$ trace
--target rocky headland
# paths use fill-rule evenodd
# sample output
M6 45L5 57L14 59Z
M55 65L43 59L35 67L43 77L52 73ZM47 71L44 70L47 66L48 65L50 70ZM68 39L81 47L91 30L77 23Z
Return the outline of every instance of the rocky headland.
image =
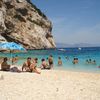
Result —
M51 22L44 13L42 13L40 9L38 9L32 2L31 4L31 0L0 0L0 42L14 42L22 44L26 49L38 49L51 48L55 48L56 46L53 38L52 31L52 24Z

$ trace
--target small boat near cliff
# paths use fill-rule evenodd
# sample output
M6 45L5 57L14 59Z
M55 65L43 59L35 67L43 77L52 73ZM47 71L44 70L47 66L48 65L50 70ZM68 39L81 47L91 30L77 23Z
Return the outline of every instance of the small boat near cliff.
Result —
M57 49L60 51L67 51L64 49Z

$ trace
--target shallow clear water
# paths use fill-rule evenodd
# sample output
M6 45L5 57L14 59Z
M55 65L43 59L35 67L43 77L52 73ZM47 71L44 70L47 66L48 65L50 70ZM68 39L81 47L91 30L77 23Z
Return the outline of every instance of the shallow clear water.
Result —
M76 71L94 72L96 72L100 73L100 68L97 67L100 66L100 47L96 47L94 48L81 48L81 50L80 50L77 48L64 48L64 50L55 49L49 50L28 50L28 52L26 53L13 53L12 56L18 55L19 59L20 59L17 64L18 65L22 65L24 61L25 61L27 57L31 57L33 58L37 57L38 59L38 65L39 67L41 63L41 59L44 58L46 59L49 55L53 55L54 61L54 68L57 69L71 70ZM91 61L96 60L96 64L86 64L86 60L88 59L92 59L93 60ZM61 57L63 64L62 66L57 66L58 59L59 55ZM11 54L9 53L0 53L0 57L4 57L6 56L10 58L11 56ZM75 65L72 62L74 57L77 57L79 59L79 63ZM69 59L67 61L66 57L66 55Z

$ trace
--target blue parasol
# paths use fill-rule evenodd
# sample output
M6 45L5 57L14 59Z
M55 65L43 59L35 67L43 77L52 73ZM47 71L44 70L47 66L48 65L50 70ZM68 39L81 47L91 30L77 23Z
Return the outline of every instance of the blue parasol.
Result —
M24 49L23 46L14 42L7 42L5 43L0 43L0 50L10 50L11 56L12 59L12 52L13 50L26 51L25 47Z
M4 43L0 43L0 48L1 50L5 49L4 50L6 49L10 50L14 50L25 51L25 47L24 49L22 45L21 47L21 45L14 42L8 42Z

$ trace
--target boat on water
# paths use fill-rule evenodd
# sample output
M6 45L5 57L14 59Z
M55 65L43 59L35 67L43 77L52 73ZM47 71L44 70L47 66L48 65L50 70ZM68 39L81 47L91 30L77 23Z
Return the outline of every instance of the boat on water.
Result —
M79 47L78 50L79 50L83 49Z
M64 49L57 49L60 51L67 51Z

